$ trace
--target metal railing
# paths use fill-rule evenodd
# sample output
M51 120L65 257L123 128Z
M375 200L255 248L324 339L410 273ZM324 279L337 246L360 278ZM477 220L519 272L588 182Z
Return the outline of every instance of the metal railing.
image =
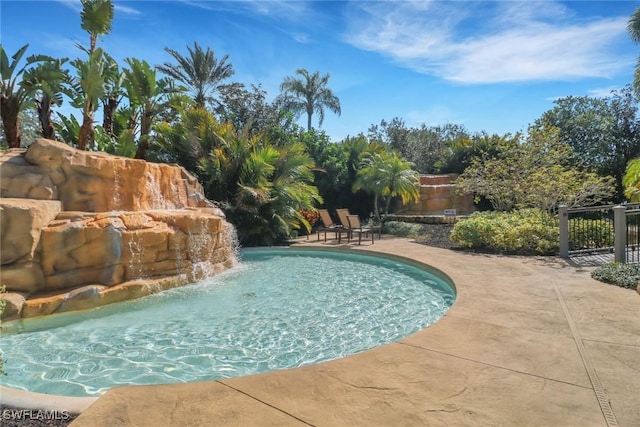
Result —
M613 253L615 262L624 262L640 263L640 204L612 205L578 208L559 207L560 249L560 256L567 258L578 255L605 253Z
M630 209L626 211L626 262L640 264L640 209Z

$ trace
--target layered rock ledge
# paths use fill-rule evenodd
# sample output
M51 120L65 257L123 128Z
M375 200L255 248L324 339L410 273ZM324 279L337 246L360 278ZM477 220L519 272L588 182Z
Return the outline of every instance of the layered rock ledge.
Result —
M225 221L222 212L204 197L202 188L196 179L179 166L151 163L99 153L79 151L61 143L39 139L26 150L9 150L0 156L0 266L1 280L8 290L2 297L6 302L3 320L32 317L67 311L79 310L139 297L206 278L232 266L235 262L233 227Z

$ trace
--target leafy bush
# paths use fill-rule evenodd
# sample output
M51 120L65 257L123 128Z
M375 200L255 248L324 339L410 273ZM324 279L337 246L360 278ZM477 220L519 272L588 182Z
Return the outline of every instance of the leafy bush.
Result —
M456 223L451 234L451 240L461 247L465 248L486 249L497 252L527 254L552 254L558 250L559 240L557 219L543 210L535 209L523 209L507 213L494 211L486 212L476 212L467 219Z
M608 263L599 267L590 274L595 279L607 283L631 289L636 289L640 280L640 264L635 264Z
M614 238L614 227L612 222L606 219L602 220L578 218L569 219L569 241L571 250L580 249L599 248L613 246Z
M392 235L400 237L413 238L419 237L421 233L423 228L420 224L414 223L410 223L398 221L390 221L384 223L383 229L383 233Z

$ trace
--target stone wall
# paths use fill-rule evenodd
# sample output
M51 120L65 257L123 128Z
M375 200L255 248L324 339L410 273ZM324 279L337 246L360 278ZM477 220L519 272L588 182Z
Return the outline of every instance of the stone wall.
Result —
M217 207L206 199L198 181L179 166L153 163L92 152L78 151L62 143L41 139L33 143L27 150L17 149L4 152L0 158L0 278L9 293L3 295L7 305L3 319L30 317L65 311L82 309L137 297L203 279L235 264L234 230Z
M455 209L457 215L467 215L471 213L475 210L472 194L457 194L455 183L456 175L452 174L448 175L424 175L420 176L419 192L420 196L420 200L416 203L412 203L398 210L398 213L405 215L435 215L439 216L443 215L445 209Z

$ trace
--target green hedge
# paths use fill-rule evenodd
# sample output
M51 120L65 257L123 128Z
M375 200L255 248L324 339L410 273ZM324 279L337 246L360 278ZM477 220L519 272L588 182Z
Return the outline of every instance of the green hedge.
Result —
M590 274L595 279L607 283L631 289L637 289L640 278L640 264L635 264L608 263L599 267Z
M558 251L559 241L558 221L556 217L538 209L524 209L506 213L493 211L485 212L475 212L469 218L456 223L451 234L451 240L461 247L465 248L484 249L504 253L529 254L552 254Z

